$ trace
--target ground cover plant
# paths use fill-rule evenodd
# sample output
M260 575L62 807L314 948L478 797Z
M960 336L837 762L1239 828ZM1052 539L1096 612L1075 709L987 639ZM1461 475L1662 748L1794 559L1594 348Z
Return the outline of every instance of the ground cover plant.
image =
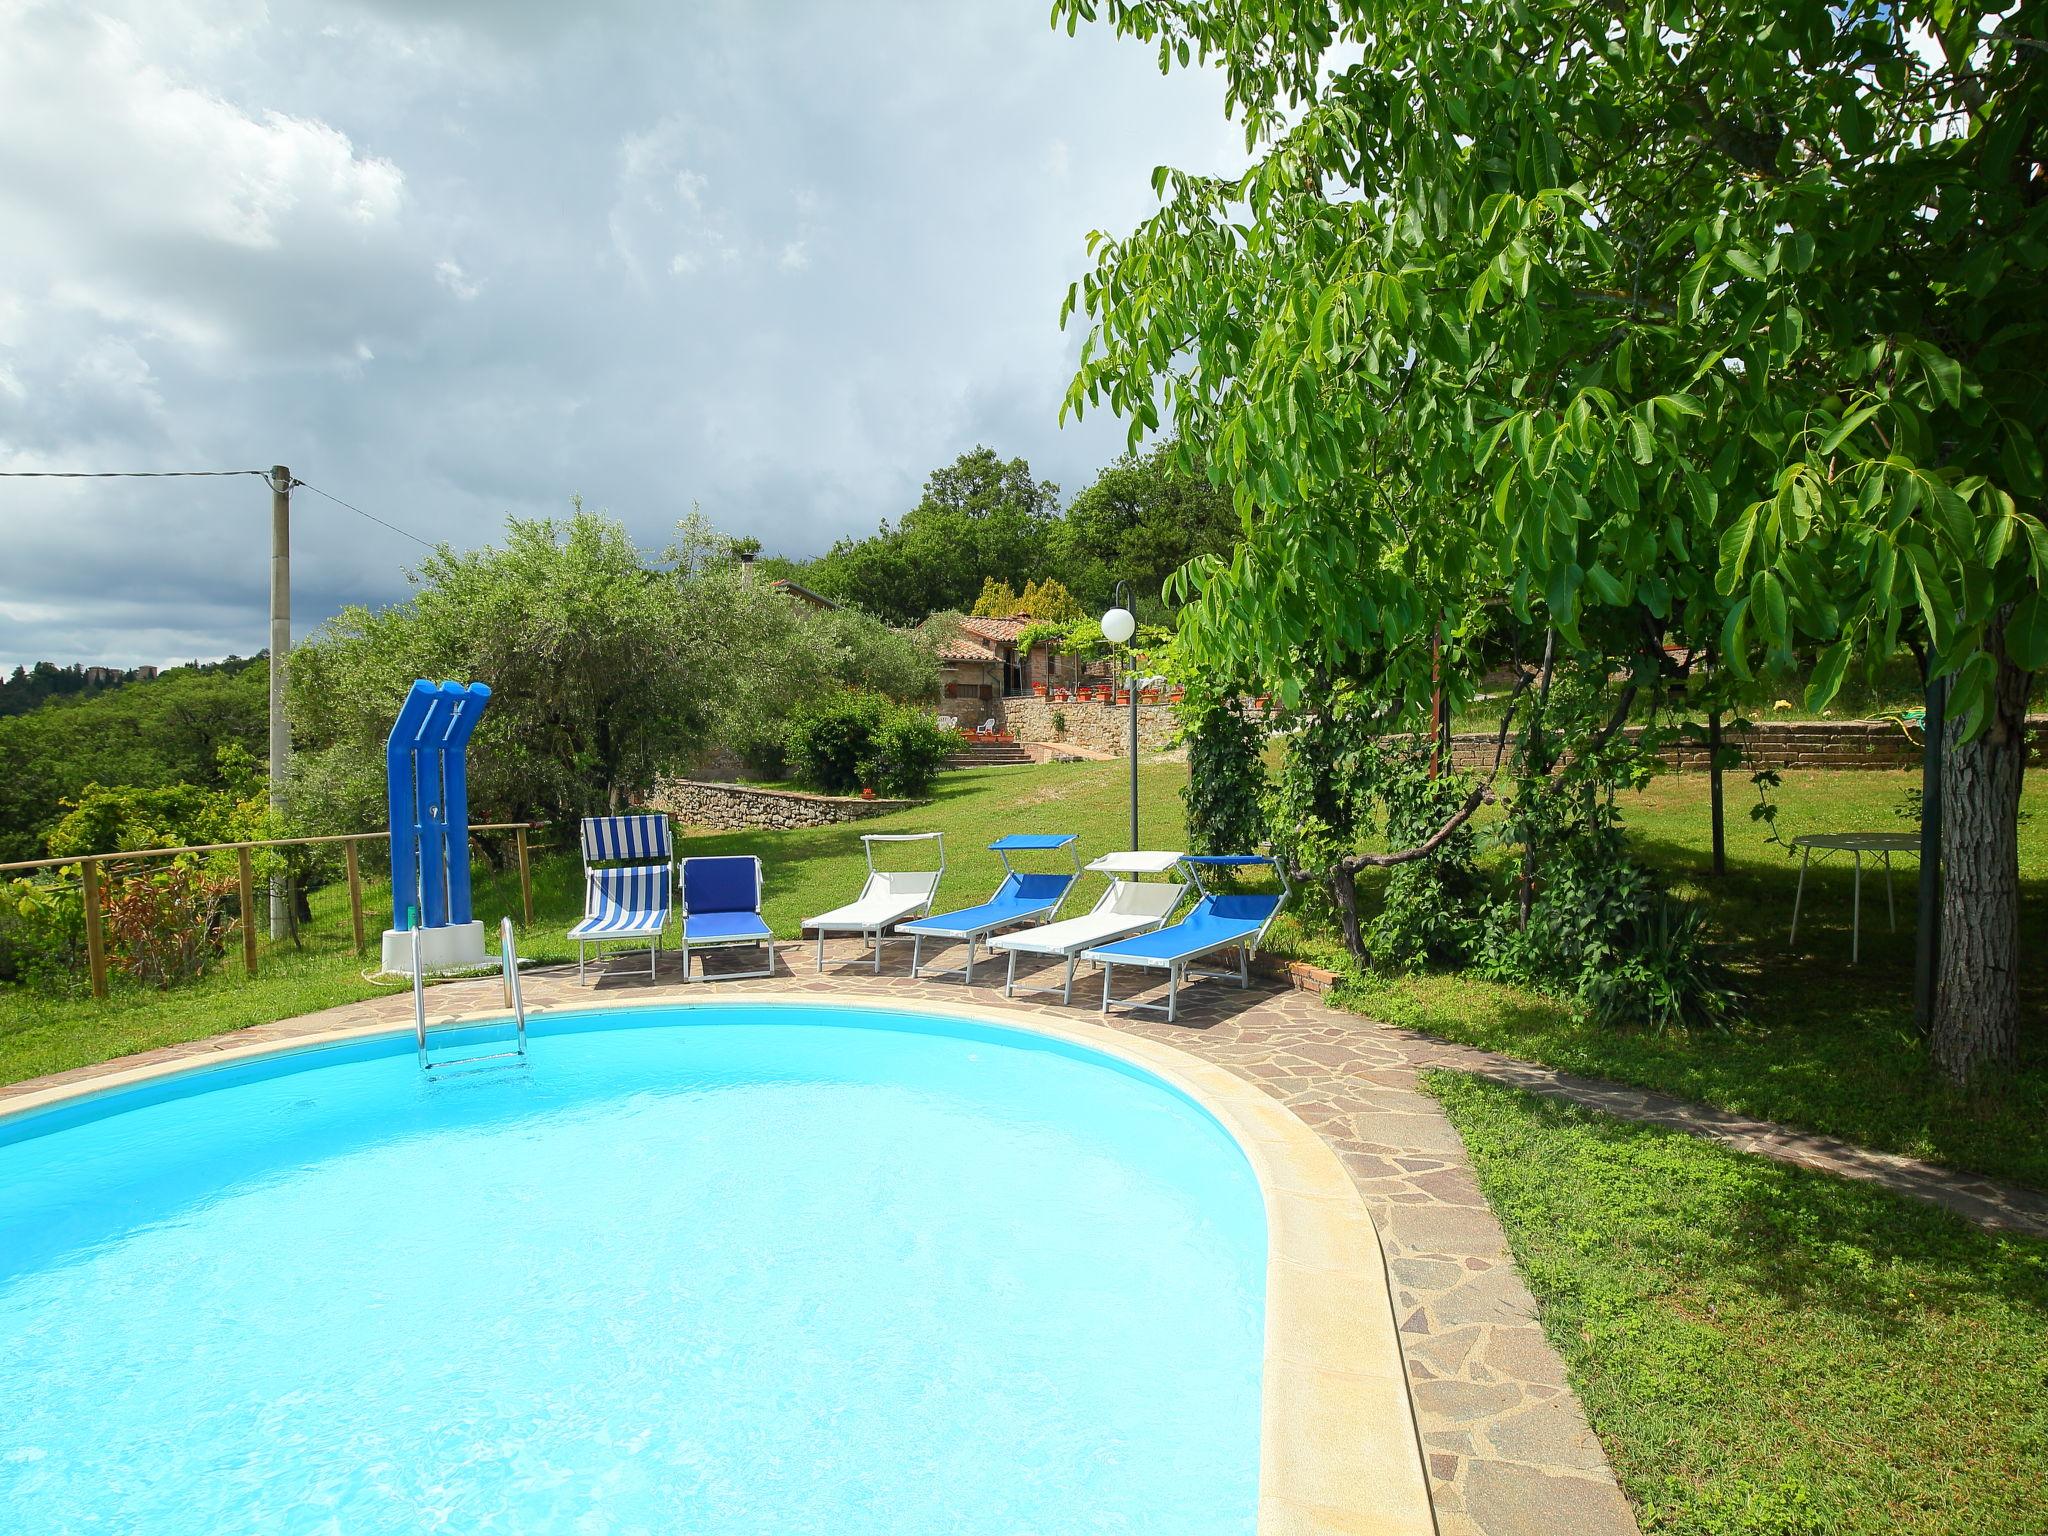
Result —
M1457 1128L1589 1417L1648 1536L1921 1536L2048 1529L2048 1487L2038 1474L2048 1442L2048 1243L1985 1233L1932 1206L1753 1157L1674 1132L1638 1126L1458 1074L1434 1073L1426 1082Z

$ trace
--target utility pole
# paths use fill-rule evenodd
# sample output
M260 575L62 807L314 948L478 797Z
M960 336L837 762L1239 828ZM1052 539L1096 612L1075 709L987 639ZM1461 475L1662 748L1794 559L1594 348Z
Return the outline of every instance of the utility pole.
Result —
M289 527L289 494L293 481L287 466L275 465L269 473L272 491L269 605L268 697L269 795L272 814L282 814L290 751L290 741L284 701L285 667L291 647ZM285 937L290 927L287 882L273 877L270 888L269 931L273 941Z

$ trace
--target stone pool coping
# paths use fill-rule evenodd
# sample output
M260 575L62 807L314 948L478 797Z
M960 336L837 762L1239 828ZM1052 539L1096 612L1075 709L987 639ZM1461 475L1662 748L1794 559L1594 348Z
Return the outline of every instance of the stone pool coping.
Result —
M976 1022L1054 1039L1122 1061L1162 1080L1212 1115L1242 1149L1262 1189L1268 1229L1258 1531L1264 1536L1341 1531L1376 1536L1430 1536L1437 1530L1401 1345L1390 1276L1376 1225L1342 1162L1319 1134L1275 1099L1230 1070L1155 1040L1078 1019L1055 1019L975 1002L950 1003L906 998L834 997L830 1006ZM200 1060L176 1059L114 1069L0 1100L0 1123L160 1080L359 1040L412 1034L412 1022L384 1020L221 1049ZM528 1006L528 1016L733 1004L667 996ZM763 989L746 991L740 1004L819 1006L817 993ZM488 1022L487 1016L463 1015L464 1027Z

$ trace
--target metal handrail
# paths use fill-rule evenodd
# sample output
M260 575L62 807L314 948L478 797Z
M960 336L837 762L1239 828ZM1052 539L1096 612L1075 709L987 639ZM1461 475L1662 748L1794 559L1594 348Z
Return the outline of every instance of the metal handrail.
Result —
M408 914L412 961L412 985L415 1010L417 1043L420 1065L424 1069L429 1067L424 994L424 977L419 909L415 907L409 909Z
M507 987L513 1011L517 1035L517 1051L523 1057L526 1052L526 1016L512 921L508 915L501 918L501 955Z

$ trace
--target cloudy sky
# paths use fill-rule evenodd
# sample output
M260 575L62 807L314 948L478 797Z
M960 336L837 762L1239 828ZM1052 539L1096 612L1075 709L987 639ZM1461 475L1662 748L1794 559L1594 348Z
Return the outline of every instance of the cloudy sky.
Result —
M0 469L219 469L288 464L298 477L431 541L489 542L508 513L546 513L578 492L655 547L694 501L716 525L801 556L907 509L928 470L985 441L1075 492L1122 444L1120 423L1056 424L1081 335L1056 323L1090 228L1125 231L1148 211L1151 167L1233 168L1243 157L1213 77L1162 77L1144 46L1051 30L1046 0L586 0L0 0ZM130 665L256 651L264 642L268 494L260 480L0 481L0 666L46 659ZM295 629L300 635L343 602L395 599L418 545L301 490L294 496Z

